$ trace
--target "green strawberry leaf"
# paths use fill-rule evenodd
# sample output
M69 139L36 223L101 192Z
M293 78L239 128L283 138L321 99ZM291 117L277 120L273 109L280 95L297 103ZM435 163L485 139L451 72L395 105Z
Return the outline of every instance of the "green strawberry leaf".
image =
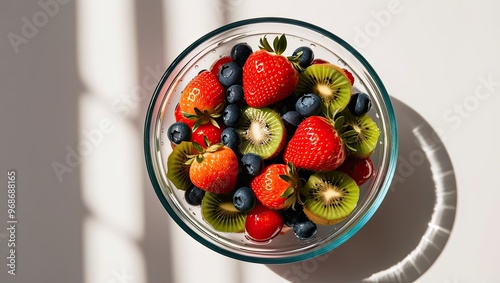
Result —
M202 153L204 150L202 146L196 142L192 142L192 144L194 148L198 153Z
M265 35L264 37L259 40L260 46L259 44L259 49L268 51L269 52L274 52L273 48L270 45Z
M210 120L211 124L215 126L215 127L220 129L220 127L215 119L211 117Z
M272 48L266 37L267 36L265 36L259 40L259 49L269 51L267 52L272 52L278 55L279 55L283 54L286 49L287 45L287 41L286 37L283 33L281 36L276 36L273 42L273 46Z
M290 176L281 174L280 173L279 177L286 182L290 183L292 180Z
M279 55L284 53L287 47L287 40L285 35L283 34L278 38L277 36L274 43L275 52Z
M288 187L284 192L279 196L283 198L288 198L294 194L295 190L293 187Z
M201 124L202 122L202 120L201 119L197 119L194 125L193 124L192 132L195 132Z

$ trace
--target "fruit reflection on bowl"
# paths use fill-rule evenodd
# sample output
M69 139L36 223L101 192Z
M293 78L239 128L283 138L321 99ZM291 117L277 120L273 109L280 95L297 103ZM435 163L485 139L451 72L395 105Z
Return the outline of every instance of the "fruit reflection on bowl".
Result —
M397 134L395 118L390 99L380 79L368 62L351 46L330 32L305 22L282 18L257 18L232 23L210 32L192 44L177 57L166 71L153 95L146 117L144 139L146 164L151 181L158 197L172 219L189 235L212 250L239 260L262 263L288 263L313 258L338 247L360 230L375 212L387 193L394 171L397 158ZM270 55L270 49L282 56Z

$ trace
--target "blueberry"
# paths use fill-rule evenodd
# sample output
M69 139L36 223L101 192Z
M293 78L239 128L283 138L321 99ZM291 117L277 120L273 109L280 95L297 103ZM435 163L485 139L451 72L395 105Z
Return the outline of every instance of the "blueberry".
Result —
M301 222L296 224L293 226L293 230L297 238L303 240L311 238L315 236L317 232L317 228L316 224L310 221L304 221L306 222Z
M228 87L235 84L240 84L242 79L242 72L243 74L242 68L237 63L233 62L229 62L225 64L219 69L218 77L219 81L223 86Z
M356 93L352 95L352 96L349 103L348 108L352 114L353 114L357 116L361 116L365 114L371 109L372 105L372 103L370 97L365 93Z
M228 105L227 105L223 112L223 121L226 126L232 127L236 126L239 122L242 116L242 112L240 108L236 105L234 104L230 104Z
M243 155L241 159L243 165L249 175L254 176L258 175L262 170L264 166L264 164L262 158L258 155L253 153L249 153L244 155Z
M287 111L282 117L283 122L292 126L297 127L302 122L303 118L298 112L294 111Z
M235 84L227 88L226 93L226 98L229 103L232 103L240 106L243 105L244 101L244 91L242 86L237 84Z
M239 147L241 142L241 138L235 129L231 127L227 127L222 131L221 136L221 142L226 146L232 149L235 153L239 153Z
M234 45L230 53L230 55L233 61L237 63L239 66L243 67L244 64L249 56L253 51L251 47L246 43L240 43L235 45Z
M205 191L200 189L197 187L193 185L192 184L185 192L185 199L187 203L191 205L196 206L200 205L205 194Z
M321 109L321 99L317 95L310 93L306 94L305 94L298 99L295 106L296 107L296 111L302 116L306 117L311 116L318 114Z
M248 212L254 208L255 204L255 196L251 188L244 186L246 187L241 187L236 190L233 195L233 204L235 208L242 212Z
M284 224L289 227L293 227L298 223L308 221L307 217L303 211L303 207L299 204L295 204L294 208L290 207L284 210L281 210L280 212L284 221Z
M284 123L287 135L287 139L291 138L295 132L296 129L300 123L301 121L302 123L303 118L298 112L294 111L289 111L284 114L283 113L282 119Z
M168 139L173 143L177 145L181 143L183 141L189 141L191 140L191 136L192 134L191 129L186 123L182 122L174 122L168 129L167 136L168 134Z
M298 48L293 52L292 56L296 56L300 53L298 52L302 52L302 53L299 58L299 65L304 68L308 67L312 62L314 59L314 54L312 49L306 46L303 46Z

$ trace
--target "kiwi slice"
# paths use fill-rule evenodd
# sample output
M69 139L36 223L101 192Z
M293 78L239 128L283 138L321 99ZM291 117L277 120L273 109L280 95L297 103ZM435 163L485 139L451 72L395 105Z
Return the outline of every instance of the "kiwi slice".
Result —
M294 93L297 95L308 93L313 93L319 96L322 101L322 109L323 113L341 111L348 105L352 93L352 89L350 81L343 70L339 67L333 64L327 63L315 64L308 67L300 74L298 84Z
M183 141L173 149L172 153L169 156L167 162L167 177L175 186L177 188L184 191L189 188L192 184L189 177L189 170L190 166L185 164L188 159L188 155L195 154L195 150L191 142Z
M351 154L358 157L363 158L369 157L373 152L377 144L380 135L380 131L376 123L372 120L370 116L366 114L361 116L355 116L347 109L338 114L343 117L343 123L339 130L341 137L349 152Z
M269 159L277 156L284 146L286 139L286 133L284 124L279 115L273 110L267 107L259 108L255 108L247 106L242 109L242 118L237 130L242 140L240 150L243 155L250 153L258 154L263 159Z
M231 194L215 194L210 192L206 192L201 205L202 218L216 230L222 232L244 232L246 214L238 210L234 207Z
M331 225L339 222L343 220L353 211L357 204L359 197L359 188L353 179L346 174L338 171L332 171L324 173L317 172L310 176L308 180L300 192L305 196L304 212L310 220L319 225Z

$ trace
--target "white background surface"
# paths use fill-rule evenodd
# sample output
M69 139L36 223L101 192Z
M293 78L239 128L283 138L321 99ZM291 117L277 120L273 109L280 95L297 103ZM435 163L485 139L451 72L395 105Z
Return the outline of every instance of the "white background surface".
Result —
M453 283L466 282L500 282L500 231L498 221L500 192L496 179L500 169L499 132L494 123L500 100L500 22L498 1L440 1L383 0L360 4L349 1L258 1L241 0L153 1L41 0L37 1L2 1L0 5L0 221L0 282L246 282L358 282L366 278L388 280ZM150 97L156 82L175 56L194 40L225 23L258 16L275 16L295 18L318 25L338 35L359 50L378 72L395 102L401 134L400 164L396 172L399 178L379 210L368 224L342 247L318 259L291 265L271 266L239 262L217 254L191 239L172 222L154 193L145 169L142 145L143 122ZM17 183L16 276L7 275L7 173L16 169ZM53 164L64 165L67 171L56 174ZM81 158L70 157L74 149L84 154Z

